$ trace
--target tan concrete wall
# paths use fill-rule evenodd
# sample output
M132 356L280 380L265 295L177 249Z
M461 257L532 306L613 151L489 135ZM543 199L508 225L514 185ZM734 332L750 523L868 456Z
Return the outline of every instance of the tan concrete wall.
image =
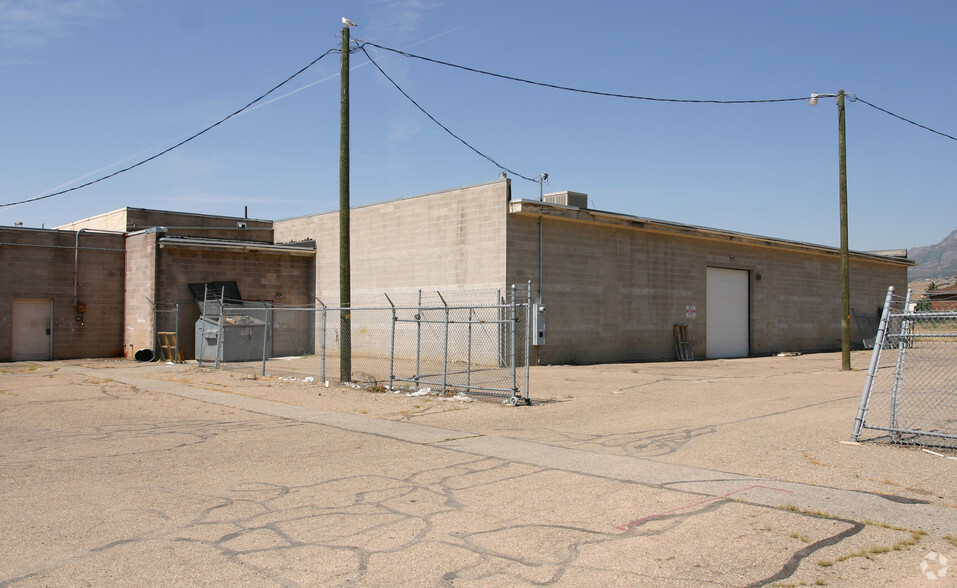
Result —
M819 351L840 349L840 294L839 255L818 254L716 240L664 234L623 227L569 221L545 217L543 228L544 244L542 294L547 310L547 345L533 349L533 363L577 363L674 359L673 323L689 323L696 358L704 358L706 348L706 274L708 266L747 270L750 276L751 354L767 354L785 351ZM906 266L852 259L851 270L852 308L869 314L882 304L888 286L906 288ZM532 216L510 215L508 233L508 281L521 283L532 280L538 290L538 219ZM688 306L695 306L695 318L686 317ZM856 326L852 325L853 340L860 341Z
M154 227L166 227L165 234L169 236L189 236L193 237L273 243L272 221L268 221L238 217L213 216L188 213L129 208L127 222L129 232ZM239 228L240 223L246 228Z
M193 358L195 354L194 326L200 315L199 309L188 287L189 283L216 281L236 281L243 300L272 302L276 305L299 306L311 304L314 281L313 272L314 260L312 256L293 255L284 253L247 252L197 249L182 247L164 247L159 250L156 267L156 299L169 307L179 306L179 324L180 344L186 358ZM312 324L279 320L281 328L274 331L272 353L279 356L312 353ZM174 326L168 325L159 328L173 330Z
M153 304L157 299L156 285L157 241L160 234L156 232L143 232L130 235L126 238L126 281L124 301L125 325L123 337L124 353L128 358L132 358L136 351L142 349L153 349L155 334Z
M0 361L9 361L12 356L12 316L13 300L17 298L53 299L53 359L64 359L86 357L112 357L122 355L124 264L124 239L122 234L83 232L79 234L79 250L75 249L77 232L15 228L0 228ZM79 322L73 303L75 283L78 301L86 305L86 311Z
M503 287L505 272L505 231L509 193L509 181L502 181L358 208L351 210L352 294L353 306L386 305L387 301L381 294L411 294L420 289L447 292L480 289L497 289ZM279 242L313 239L317 242L316 293L328 305L339 304L339 213L324 214L275 222L275 239Z
M75 231L79 229L101 230L106 231L123 232L127 231L127 209L123 208L93 216L88 218L62 225L54 228L61 230Z

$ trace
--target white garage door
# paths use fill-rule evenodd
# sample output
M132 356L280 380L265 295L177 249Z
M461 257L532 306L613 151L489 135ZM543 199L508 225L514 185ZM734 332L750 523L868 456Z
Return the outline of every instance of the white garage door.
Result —
M13 322L12 357L13 361L36 360L51 360L52 346L52 299L14 299L13 304Z
M744 357L749 356L749 275L748 271L719 268L707 268L706 286L707 292L706 305L706 357L711 358L721 358Z

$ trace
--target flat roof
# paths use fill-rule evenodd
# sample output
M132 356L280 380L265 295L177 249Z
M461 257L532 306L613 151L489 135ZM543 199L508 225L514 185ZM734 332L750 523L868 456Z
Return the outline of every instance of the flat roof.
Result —
M514 200L509 203L510 214L530 216L546 216L569 221L616 226L637 230L718 241L828 255L840 255L840 249L816 244L756 235L726 230L690 225L592 209L585 209L540 201L539 200ZM855 258L907 266L915 265L914 260L871 252L850 251L849 254Z
M195 249L218 250L229 250L247 252L283 253L295 255L314 256L316 252L315 242L311 240L291 243L274 244L246 241L222 240L171 236L165 236L158 239L160 249L169 246Z

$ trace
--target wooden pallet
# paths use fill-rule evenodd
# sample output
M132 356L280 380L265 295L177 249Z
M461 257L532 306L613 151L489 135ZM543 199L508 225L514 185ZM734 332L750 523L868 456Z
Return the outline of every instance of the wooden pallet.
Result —
M159 350L159 361L173 361L176 363L184 363L183 353L177 344L176 332L157 332L157 339Z
M674 334L676 355L678 360L683 361L694 361L694 356L693 349L689 331L689 324L675 324L673 328Z

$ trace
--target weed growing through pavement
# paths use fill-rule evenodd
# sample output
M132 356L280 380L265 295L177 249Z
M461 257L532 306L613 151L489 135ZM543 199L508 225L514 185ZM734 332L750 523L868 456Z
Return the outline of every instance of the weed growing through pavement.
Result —
M822 567L829 567L837 563L845 561L854 558L862 557L867 559L871 559L875 556L894 551L901 551L907 548L917 545L927 533L922 530L913 530L881 523L877 523L870 521L861 521L867 525L876 526L900 532L910 533L910 538L899 540L890 547L882 545L862 549L852 553L842 555L838 557L833 561L829 560L823 560L817 563Z
M858 551L840 556L833 560L820 560L817 564L821 567L830 567L837 563L859 557L870 559L874 556L892 551L900 551L918 544L927 533L920 529L915 530L867 520L861 522L866 525L875 526L891 530L910 534L909 538L901 539L889 547L881 545L862 549ZM801 508L797 506L788 504L778 507L782 510L801 513L824 518L839 520L843 519L822 511ZM957 546L957 537L945 536L944 538ZM797 533L791 533L791 537L796 538Z
M800 534L795 532L793 532L789 534L790 538L799 540L805 543L809 543L809 538L805 535Z

